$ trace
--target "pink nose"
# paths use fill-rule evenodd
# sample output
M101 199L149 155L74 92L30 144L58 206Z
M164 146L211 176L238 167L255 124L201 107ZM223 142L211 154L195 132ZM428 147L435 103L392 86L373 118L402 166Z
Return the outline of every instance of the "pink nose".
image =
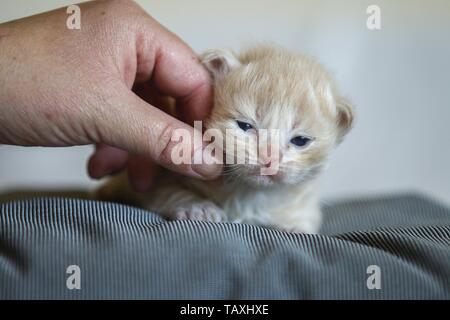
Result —
M259 165L262 167L267 167L267 168L271 167L272 163L273 162L276 160L269 158L271 157L260 157Z
M280 152L276 152L276 149L272 148L272 146L268 145L266 150L260 150L258 159L259 164L263 167L271 167L273 163L278 162L278 164L281 160L282 156Z

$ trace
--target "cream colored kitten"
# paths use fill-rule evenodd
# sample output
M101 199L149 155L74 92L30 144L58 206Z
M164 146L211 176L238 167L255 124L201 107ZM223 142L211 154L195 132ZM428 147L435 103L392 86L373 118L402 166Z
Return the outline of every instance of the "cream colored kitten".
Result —
M211 73L215 89L215 103L211 116L204 127L217 129L224 133L226 129L234 129L234 137L238 141L235 153L241 150L247 159L258 159L256 164L241 164L225 165L223 176L214 181L202 181L163 171L156 181L154 189L143 195L133 194L124 177L117 178L101 190L110 197L130 199L137 205L160 214L170 219L188 219L218 222L223 221L241 222L267 226L289 231L307 233L317 233L321 223L321 214L316 187L316 178L325 164L330 151L341 141L350 128L353 120L353 110L337 92L334 82L321 65L302 55L272 46L256 46L237 55L229 51L211 50L202 55L202 62ZM259 169L268 163L262 161L251 144L258 141L259 129L277 129L279 134L278 173L271 175L261 175ZM245 145L246 138L250 144ZM225 148L224 153L231 152Z

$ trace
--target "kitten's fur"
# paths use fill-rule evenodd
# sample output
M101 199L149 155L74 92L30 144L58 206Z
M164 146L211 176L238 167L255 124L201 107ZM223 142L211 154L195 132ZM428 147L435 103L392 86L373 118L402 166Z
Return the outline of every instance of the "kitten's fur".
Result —
M104 187L101 193L113 198L132 199L134 203L172 219L189 219L211 221L225 221L242 222L269 226L284 230L307 233L316 233L320 227L321 217L315 181L331 150L340 142L351 127L353 119L353 108L338 94L334 82L321 65L302 55L272 46L256 46L236 55L230 51L212 50L202 55L202 62L212 75L215 89L215 104L211 115L206 124L206 128L215 128L225 132L225 128L237 128L236 119L250 123L256 128L280 129L280 158L279 173L274 176L254 175L255 169L261 166L247 164L227 166L222 177L214 181L201 181L164 171L157 180L152 191L143 195L133 194L122 176ZM313 142L304 149L291 144L290 139L299 134L314 138ZM255 131L245 132L241 130L236 133L238 141L249 135L256 135ZM246 150L247 157L255 156Z

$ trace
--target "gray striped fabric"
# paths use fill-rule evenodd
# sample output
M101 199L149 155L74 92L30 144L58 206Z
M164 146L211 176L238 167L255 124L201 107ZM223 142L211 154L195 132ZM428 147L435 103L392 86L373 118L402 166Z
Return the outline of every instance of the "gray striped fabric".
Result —
M450 299L450 210L434 202L418 196L402 196L341 202L325 206L325 223L321 235L289 234L250 225L185 221L168 222L149 212L117 204L59 198L42 198L4 203L0 207L0 299L108 299L112 298L127 299L141 298L160 299ZM66 268L71 265L78 265L81 271L81 290L69 290L66 286ZM372 265L379 266L381 289L369 289L367 268Z

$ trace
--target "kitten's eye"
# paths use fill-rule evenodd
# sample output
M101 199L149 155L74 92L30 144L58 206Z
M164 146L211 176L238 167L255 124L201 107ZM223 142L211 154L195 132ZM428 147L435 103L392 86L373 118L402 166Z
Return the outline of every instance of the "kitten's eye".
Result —
M244 132L249 130L254 128L253 127L251 124L241 121L237 120L236 121L240 129L242 129Z
M302 136L299 136L292 138L290 142L295 145L301 147L307 146L312 140L313 139L306 137Z

